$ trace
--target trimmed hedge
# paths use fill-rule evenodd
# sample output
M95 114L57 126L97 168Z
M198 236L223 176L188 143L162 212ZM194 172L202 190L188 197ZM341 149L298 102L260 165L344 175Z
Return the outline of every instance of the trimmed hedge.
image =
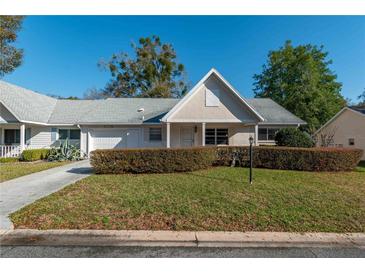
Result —
M91 163L94 168L96 173L105 174L134 173L157 173L180 172L192 171L207 168L211 166L240 166L245 167L249 166L249 147L240 147L183 148L173 149L128 149L96 150L91 153ZM334 148L302 148L280 147L254 147L254 156L253 163L254 167L274 169L310 171L347 171L352 170L356 167L360 160L362 155L362 150L358 149Z
M10 157L6 158L0 158L0 163L7 163L18 162L19 160L19 158L15 157Z
M283 147L254 147L253 160L254 167L274 169L312 171L349 171L354 169L360 161L363 151L360 149L336 148L305 148ZM246 147L217 147L217 158L214 165L220 165L227 166L232 164L232 159L236 157L236 165L245 167L249 166L248 152L250 148Z
M24 150L22 153L21 159L24 161L33 161L47 159L50 152L50 149L26 149L28 150Z
M181 148L171 149L154 149L114 149L96 150L91 153L91 164L94 168L95 172L105 174L110 173L114 174L125 173L160 173L181 172L185 172L208 168L212 166L215 159L216 153L215 148L193 148L185 149Z

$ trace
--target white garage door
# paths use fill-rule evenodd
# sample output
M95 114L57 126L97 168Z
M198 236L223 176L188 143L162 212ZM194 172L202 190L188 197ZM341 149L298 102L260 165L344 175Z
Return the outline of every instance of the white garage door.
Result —
M124 148L134 148L139 147L140 141L140 129L136 128L124 129L94 129L91 134L92 140L92 146L91 150L101 149Z

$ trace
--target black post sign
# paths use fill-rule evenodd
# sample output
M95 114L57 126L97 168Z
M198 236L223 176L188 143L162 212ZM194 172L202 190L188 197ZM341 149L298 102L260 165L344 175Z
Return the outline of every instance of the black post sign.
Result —
M251 135L249 138L250 147L249 148L249 159L250 163L249 178L249 183L252 184L252 176L253 160L253 138Z

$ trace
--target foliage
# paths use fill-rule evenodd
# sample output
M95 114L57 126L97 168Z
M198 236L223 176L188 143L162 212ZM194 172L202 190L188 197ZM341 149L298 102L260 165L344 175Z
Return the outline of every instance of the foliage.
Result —
M261 169L254 169L252 186L248 182L248 168L215 167L205 170L183 173L150 174L92 175L17 211L10 216L16 229L85 229L150 230L233 231L322 232L365 232L365 172L324 173Z
M77 161L82 159L83 157L80 150L75 146L70 144L67 138L65 141L61 143L60 147L56 148L52 148L49 154L48 159L50 161Z
M111 73L112 78L103 91L103 97L156 97L161 98L176 97L180 97L186 92L187 87L184 81L184 66L176 62L177 55L171 44L163 43L157 35L152 37L140 38L139 45L132 43L132 47L135 52L135 58L131 58L127 53L114 54L108 63L100 63L99 65L108 69Z
M360 100L357 104L353 105L357 107L365 108L365 88L364 91L356 98L359 100Z
M0 163L7 163L18 162L19 160L19 158L15 157L9 157L5 158L0 158Z
M360 149L336 148L304 148L282 147L273 147L267 146L265 147L254 147L253 158L253 163L254 167L263 168L289 170L318 171L345 171L354 170L361 159L363 151ZM218 147L217 158L215 165L230 166L233 158L239 156L238 166L249 167L248 147Z
M328 53L323 50L323 46L319 47L310 44L294 47L290 41L287 41L284 46L278 50L269 52L267 64L264 64L262 74L254 74L254 88L256 97L269 97L308 123L308 125L304 127L308 132L312 133L344 107L346 103L340 92L342 84L337 81L337 76L330 70L329 65L333 62L327 59Z
M297 128L283 128L278 131L275 136L275 140L277 145L279 146L294 147L304 147L308 148L314 146L314 142L308 133L302 131Z
M332 129L321 130L320 132L316 134L314 138L316 143L320 145L318 146L325 147L330 147L334 145L334 137L338 128L337 126Z
M24 161L35 161L40 160L47 159L50 152L50 149L46 149L46 148L44 149L27 149L22 152L21 159Z
M17 33L21 28L22 22L24 18L23 16L6 16L0 15L0 57L1 55L0 62L0 79L6 74L13 72L17 67L21 65L23 56L23 50L10 45L15 42L17 38Z
M184 172L207 168L211 166L215 158L215 153L214 149L204 148L193 148L185 149L180 148L176 149L129 149L125 150L121 149L105 150L96 150L91 153L91 163L97 173L156 173L179 172Z
M219 147L179 148L169 149L165 148L161 149L114 149L96 150L91 153L91 163L96 173L105 174L134 173L155 173L184 172L208 168L212 166L231 166L234 159L236 166L248 166L249 162L248 154L249 148L244 146L238 147L226 146L228 147ZM362 150L358 149L332 148L300 148L278 147L254 147L254 156L253 163L255 167L259 167L275 169L301 170L312 171L342 171L353 170L360 161L362 154Z
M91 88L87 90L86 90L83 95L83 99L92 100L101 99L105 99L106 97L102 90L95 88Z

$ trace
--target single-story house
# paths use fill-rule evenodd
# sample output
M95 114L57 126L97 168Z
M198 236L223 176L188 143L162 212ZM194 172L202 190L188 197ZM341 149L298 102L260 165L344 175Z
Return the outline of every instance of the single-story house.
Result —
M227 82L217 70L211 69L182 99L150 98L113 98L98 100L70 100L56 99L5 82L0 80L0 144L2 148L4 158L6 145L20 151L29 148L43 148L57 146L67 138L88 155L92 150L114 148L179 147L229 145L248 145L250 135L254 138L255 145L264 144L275 144L274 139L275 132L279 129L285 127L297 127L306 123L270 99L245 99Z
M316 141L316 145L319 146L346 147L363 149L365 151L365 108L350 107L346 107L341 110L333 117L320 128L314 134ZM362 156L362 160L365 160L365 152Z

